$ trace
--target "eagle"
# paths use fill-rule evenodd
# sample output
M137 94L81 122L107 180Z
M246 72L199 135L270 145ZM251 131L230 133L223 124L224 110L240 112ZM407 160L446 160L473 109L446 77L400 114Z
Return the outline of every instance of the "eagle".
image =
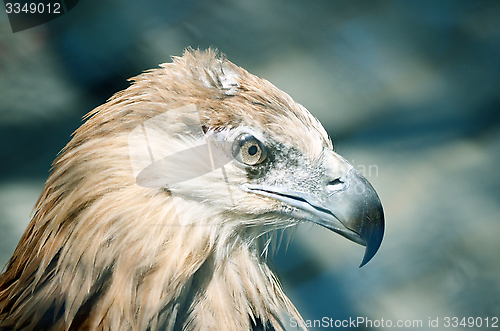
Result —
M30 222L0 278L0 330L285 330L285 315L302 322L300 314L285 294L270 262L269 245L276 233L304 222L316 223L366 247L361 267L375 255L383 239L384 217L381 202L374 188L351 164L333 150L333 145L325 129L311 113L278 88L232 63L216 50L187 49L182 56L133 78L131 85L85 116L85 120L55 160Z

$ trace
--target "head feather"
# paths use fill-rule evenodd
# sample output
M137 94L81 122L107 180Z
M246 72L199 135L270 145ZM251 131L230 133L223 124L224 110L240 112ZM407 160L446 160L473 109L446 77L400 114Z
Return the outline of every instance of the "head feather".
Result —
M283 292L279 283L267 264L264 239L260 234L266 231L266 216L259 217L260 223L252 222L254 215L243 216L237 220L231 211L224 212L195 201L176 200L168 188L148 188L137 185L131 163L128 142L129 133L146 121L164 113L170 114L172 119L165 128L165 139L179 138L190 125L186 116L175 119L175 109L195 104L203 132L234 129L243 126L258 128L281 143L290 145L313 158L318 156L324 147L332 147L324 128L307 110L269 82L253 75L230 62L213 50L201 51L189 49L184 55L132 79L132 85L89 113L84 124L79 128L54 162L50 176L36 205L34 216L0 279L0 326L15 327L25 330L36 330L52 323L59 331L85 327L89 330L145 330L162 326L168 329L183 327L187 330L202 330L211 325L220 330L248 330L258 322L282 330L281 315L285 311L300 320L300 316ZM183 144L192 138L184 137Z

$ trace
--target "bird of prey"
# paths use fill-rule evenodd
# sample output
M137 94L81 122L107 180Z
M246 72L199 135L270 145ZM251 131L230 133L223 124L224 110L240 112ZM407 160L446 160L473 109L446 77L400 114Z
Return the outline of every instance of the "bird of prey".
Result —
M267 250L272 233L305 222L316 223L366 247L362 266L373 257L382 242L384 219L381 202L372 186L346 160L336 153L324 128L306 109L272 84L249 73L213 50L204 51L188 49L182 56L134 78L131 85L88 114L84 123L74 134L55 161L30 223L0 278L0 330L284 330L286 315L301 321L300 315L285 294L269 263Z

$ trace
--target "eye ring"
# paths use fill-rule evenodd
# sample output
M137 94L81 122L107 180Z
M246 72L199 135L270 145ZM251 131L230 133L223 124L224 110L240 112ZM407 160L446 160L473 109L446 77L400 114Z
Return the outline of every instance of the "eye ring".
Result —
M241 134L235 141L233 147L233 155L236 160L247 165L252 166L259 164L265 160L267 156L267 151L264 145L257 139L253 135L249 134Z

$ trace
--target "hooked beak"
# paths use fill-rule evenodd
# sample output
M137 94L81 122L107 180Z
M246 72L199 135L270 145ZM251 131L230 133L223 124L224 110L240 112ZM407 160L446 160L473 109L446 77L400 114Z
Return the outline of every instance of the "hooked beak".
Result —
M292 213L294 217L311 221L327 228L353 241L366 247L364 256L360 266L361 267L368 263L377 252L382 242L384 231L384 216L381 202L376 192L368 180L351 167L341 176L327 182L322 192L314 194L290 189L280 186L246 184L241 188L246 191L270 197L283 202L295 208Z

